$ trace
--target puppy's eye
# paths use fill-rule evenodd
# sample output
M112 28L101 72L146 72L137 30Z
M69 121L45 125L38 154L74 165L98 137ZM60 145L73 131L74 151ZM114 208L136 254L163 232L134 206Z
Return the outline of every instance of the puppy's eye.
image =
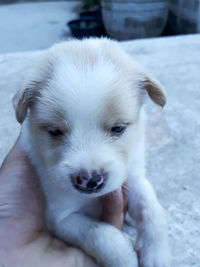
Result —
M57 129L53 130L49 130L48 132L51 136L56 137L62 136L63 134L63 132L61 130Z
M110 131L113 136L119 136L123 134L126 129L126 127L121 125L117 126L115 126L111 128L111 131Z

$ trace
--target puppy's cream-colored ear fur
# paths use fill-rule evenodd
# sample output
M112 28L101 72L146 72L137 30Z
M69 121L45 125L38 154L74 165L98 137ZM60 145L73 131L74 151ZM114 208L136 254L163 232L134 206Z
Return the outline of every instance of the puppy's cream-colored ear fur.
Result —
M145 89L152 101L158 105L162 106L163 108L166 103L166 98L164 92L164 91L161 84L156 80L146 75L145 74L144 79L142 82L142 87L143 91Z

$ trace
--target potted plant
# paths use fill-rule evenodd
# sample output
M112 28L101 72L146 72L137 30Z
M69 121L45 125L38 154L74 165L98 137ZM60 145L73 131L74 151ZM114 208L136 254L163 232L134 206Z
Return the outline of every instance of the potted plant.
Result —
M106 0L101 0L102 14L104 25L109 36L116 39L120 40L124 40L137 38L152 37L159 36L163 31L167 21L168 13L168 0Z
M83 12L80 13L80 19L70 21L68 24L69 27L73 36L77 38L82 38L86 37L93 36L99 37L105 35L105 32L104 27L102 22L101 11L100 7L99 0L85 0L83 4Z
M80 14L80 18L82 19L95 20L99 21L101 24L102 22L101 10L100 5L100 0L85 0L84 3L82 10L83 10Z

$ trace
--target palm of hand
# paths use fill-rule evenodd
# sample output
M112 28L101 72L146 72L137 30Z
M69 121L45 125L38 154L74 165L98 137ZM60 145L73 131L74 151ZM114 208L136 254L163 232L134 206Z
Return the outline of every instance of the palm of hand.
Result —
M0 170L0 265L11 266L29 267L30 266L55 266L59 267L74 266L96 266L93 261L78 249L68 247L61 242L51 237L48 233L43 230L43 205L44 201L35 177L36 175L33 168L30 164L27 158L21 149L18 140L17 142L12 150L5 159Z

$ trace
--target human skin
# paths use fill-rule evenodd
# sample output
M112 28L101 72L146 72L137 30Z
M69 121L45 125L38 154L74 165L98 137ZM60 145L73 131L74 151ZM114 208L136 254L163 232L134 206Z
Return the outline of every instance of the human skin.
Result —
M80 249L68 246L61 241L51 235L45 230L43 214L44 214L44 200L35 171L28 158L21 148L19 137L15 144L4 160L0 170L0 267L36 267L34 266L45 267L84 267L82 266L92 267L97 266L94 260L89 257ZM127 195L126 184L114 192L102 197L103 210L101 220L112 225L121 230L124 217L124 212L127 202Z

